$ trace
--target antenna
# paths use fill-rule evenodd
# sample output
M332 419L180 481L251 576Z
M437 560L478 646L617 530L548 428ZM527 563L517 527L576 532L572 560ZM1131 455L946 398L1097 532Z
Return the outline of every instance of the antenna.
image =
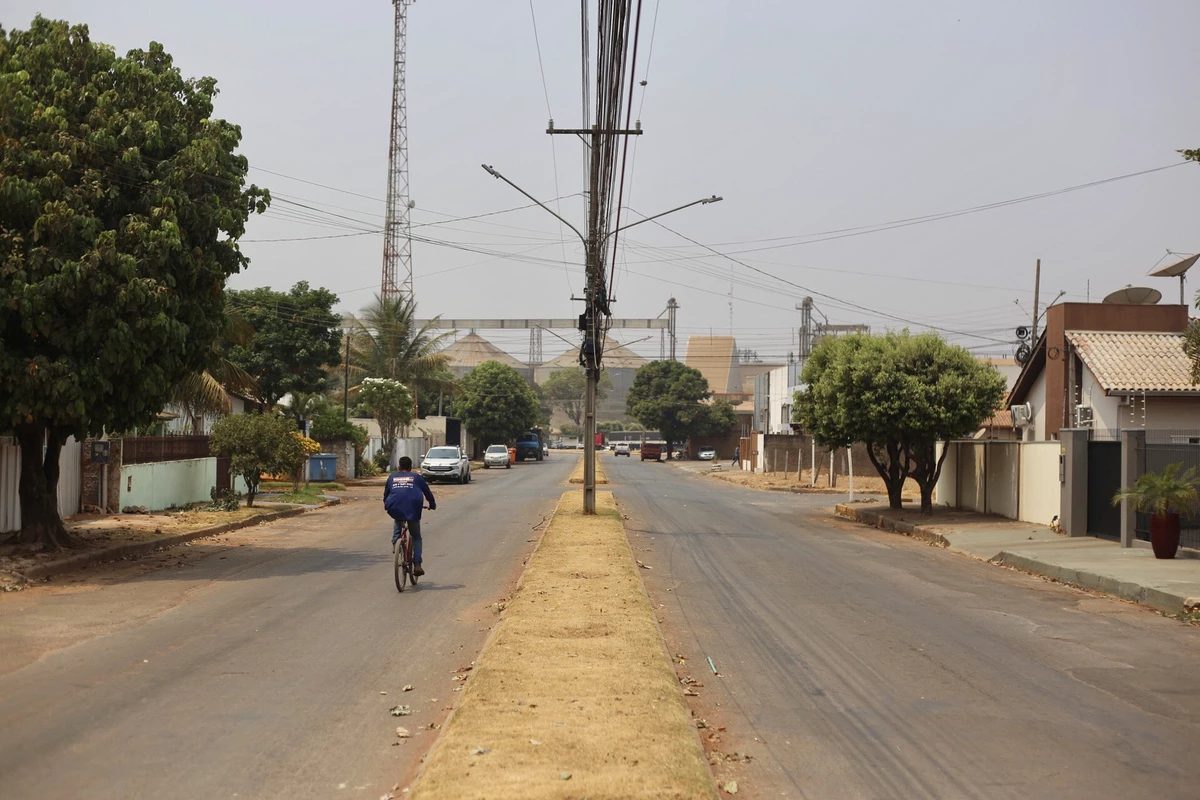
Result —
M1140 287L1128 286L1122 289L1115 291L1105 296L1102 302L1108 304L1153 305L1161 301L1162 295L1158 290L1148 287Z
M392 299L403 293L411 298L413 291L411 253L411 233L409 212L413 205L409 199L406 94L405 86L407 6L416 0L393 0L395 13L394 64L389 151L387 201L385 221L385 235L380 294L382 299Z

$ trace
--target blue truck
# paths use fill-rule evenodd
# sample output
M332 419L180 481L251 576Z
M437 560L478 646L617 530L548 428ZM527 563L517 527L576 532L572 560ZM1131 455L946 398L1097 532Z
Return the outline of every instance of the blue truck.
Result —
M540 428L534 428L524 432L518 436L515 444L516 454L516 460L520 462L528 459L543 460L543 435Z

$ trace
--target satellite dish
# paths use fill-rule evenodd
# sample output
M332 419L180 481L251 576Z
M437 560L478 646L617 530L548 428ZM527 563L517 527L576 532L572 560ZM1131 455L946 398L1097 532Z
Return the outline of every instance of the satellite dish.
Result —
M1148 273L1153 277L1178 277L1180 282L1180 305L1186 305L1184 286L1187 272L1200 258L1200 254L1196 254Z
M1103 299L1103 303L1110 304L1152 305L1158 303L1163 296L1158 290L1148 287L1140 287L1128 286L1123 289L1112 292Z

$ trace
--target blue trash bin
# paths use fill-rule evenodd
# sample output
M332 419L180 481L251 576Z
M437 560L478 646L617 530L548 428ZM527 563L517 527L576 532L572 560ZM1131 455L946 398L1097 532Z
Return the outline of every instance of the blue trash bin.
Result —
M313 481L333 481L336 476L336 455L331 453L319 453L310 455L308 463L308 480Z

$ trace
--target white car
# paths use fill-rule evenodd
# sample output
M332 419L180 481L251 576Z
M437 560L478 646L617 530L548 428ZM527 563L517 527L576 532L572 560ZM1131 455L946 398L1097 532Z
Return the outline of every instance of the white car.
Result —
M459 446L439 446L430 449L425 455L420 467L422 476L428 481L451 480L461 484L470 483L470 463Z
M716 457L716 450L711 447L704 447L699 450L698 457L701 460L714 460Z
M510 468L509 448L505 445L501 444L496 444L488 447L484 454L483 460L485 469L492 467L492 466Z
M616 456L625 455L626 457L630 457L630 445L626 442L618 442L614 448L614 455Z

